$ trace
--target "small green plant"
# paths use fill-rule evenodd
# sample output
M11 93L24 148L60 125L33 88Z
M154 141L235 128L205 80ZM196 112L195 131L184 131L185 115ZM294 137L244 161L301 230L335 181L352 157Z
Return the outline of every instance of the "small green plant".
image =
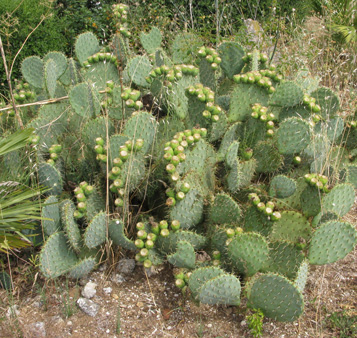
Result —
M248 327L250 330L251 335L256 338L256 337L260 337L262 336L263 328L263 323L264 315L261 310L257 309L253 309L251 314L246 317L247 323L248 323Z
M355 315L350 315L345 312L347 311L344 311L340 312L333 312L327 319L327 325L332 329L337 331L339 335L337 336L340 338L348 338L357 336L357 316Z

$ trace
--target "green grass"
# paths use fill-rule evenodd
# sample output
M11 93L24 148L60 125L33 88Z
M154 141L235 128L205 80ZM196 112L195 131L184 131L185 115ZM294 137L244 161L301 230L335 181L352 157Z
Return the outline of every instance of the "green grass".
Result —
M326 323L327 326L335 331L337 331L339 335L337 336L340 338L347 338L356 337L357 335L357 316L355 315L351 315L351 316L346 313L346 311L341 311L343 312L334 312L327 318Z

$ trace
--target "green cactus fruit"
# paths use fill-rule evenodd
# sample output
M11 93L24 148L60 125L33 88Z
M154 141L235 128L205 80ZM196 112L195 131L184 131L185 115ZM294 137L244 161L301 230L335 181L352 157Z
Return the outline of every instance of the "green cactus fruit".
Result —
M303 313L304 305L303 296L297 287L285 277L271 273L257 276L250 281L247 290L249 304L254 308L260 309L266 317L283 322L291 322L296 320Z
M177 248L176 252L172 254L167 256L167 258L168 262L176 267L181 268L193 269L195 266L195 261L196 257L195 252L193 247L189 242L185 241L178 241L177 244Z
M62 275L66 273L76 264L77 264L78 260L74 252L68 247L67 242L67 238L63 232L56 232L49 237L44 246L43 246L39 255L39 268L43 275L47 278L55 278Z
M286 176L280 175L276 175L272 180L270 184L269 193L270 197L282 198L286 198L292 195L293 195L296 190L296 182Z
M59 206L57 197L53 196L50 196L45 200L41 213L42 222L41 220L43 230L46 235L49 236L58 231L61 229L61 223Z
M114 219L109 222L109 226L108 230L109 232L109 236L113 243L124 248L128 250L135 251L136 249L135 243L126 236L125 231L125 227L123 221Z
M297 242L301 238L308 240L311 233L311 229L310 224L306 218L306 217L299 213L294 211L282 211L281 214L281 218L273 224L272 232L270 235L270 240L285 240L293 242Z
M353 225L349 223L336 220L334 220L322 224L313 234L311 240L309 247L309 252L308 257L310 264L315 264L320 265L333 263L344 258L347 254L353 250L357 242L357 233Z
M268 259L269 251L268 245L264 237L259 234L255 233L242 233L233 238L233 239L228 246L228 258L230 263L234 269L243 274L247 276L252 276L262 268L266 263Z

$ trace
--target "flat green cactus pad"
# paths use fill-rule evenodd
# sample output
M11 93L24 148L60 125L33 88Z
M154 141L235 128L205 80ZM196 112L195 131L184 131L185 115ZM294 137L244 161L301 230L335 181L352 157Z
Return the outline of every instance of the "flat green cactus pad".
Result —
M100 111L100 103L98 95L100 95L92 87L92 86L86 83L80 83L72 88L69 94L69 99L72 107L77 114L81 116L86 118L90 118L98 115Z
M45 63L50 59L51 59L55 62L56 68L56 79L57 79L63 75L67 68L67 60L66 56L62 53L58 52L50 52L43 58L43 62Z
M124 248L128 250L134 251L137 249L133 241L128 238L125 233L125 227L123 221L122 221L118 219L110 221L109 226L109 236L113 243Z
M209 219L211 223L217 224L234 223L238 223L241 217L241 210L238 204L228 195L223 193L215 196L214 201L209 210Z
M61 223L59 206L57 197L53 196L49 196L45 201L43 206L42 208L41 215L42 221L41 221L44 232L47 236L49 236L61 229ZM44 218L49 218L47 219Z
M114 129L113 123L109 120L108 120L103 117L97 117L96 119L90 120L86 123L82 130L82 139L85 145L94 153L94 148L96 144L95 139L98 137L102 137L105 142L107 137L107 127L108 129L108 135L111 135L113 133Z
M237 159L238 152L239 146L239 142L237 141L233 141L233 142L229 147L226 154L225 161L227 167L230 168L234 167L236 163Z
M139 112L133 116L126 122L125 127L122 134L130 138L133 142L138 139L144 139L144 144L140 152L144 154L148 153L151 149L157 127L157 123L154 117L150 114L146 112Z
M301 152L310 142L311 135L310 128L309 124L304 120L297 118L290 118L285 120L281 123L277 132L277 144L280 154L292 154Z
M224 42L218 47L218 51L222 61L220 65L223 70L225 74L228 78L232 79L235 74L239 74L243 68L245 64L242 58L245 54L244 50L240 44L232 41L233 42Z
M44 68L45 80L46 87L50 98L53 98L55 94L57 83L57 69L55 61L51 59L49 59L45 64Z
M341 217L348 213L351 208L354 204L355 194L353 186L349 184L338 184L323 198L322 205L324 211L329 211L337 213Z
M325 119L329 117L332 118L335 113L339 110L340 106L340 102L338 97L331 89L324 87L320 87L311 93L311 96L315 98L316 99L316 103L321 106L321 113L320 111L321 116Z
M79 227L77 223L74 218L73 214L75 210L74 202L67 200L61 206L61 212L63 227L65 231L70 245L72 249L78 253L80 252L82 245L82 238Z
M210 87L214 92L216 88L216 77L215 72L212 68L210 62L209 62L204 58L200 60L199 70L199 74L200 82L201 83L206 87Z
M225 275L225 271L217 267L203 267L197 269L193 271L189 279L188 284L190 289L193 296L197 299L199 292L200 287L206 282L212 279L221 275Z
M226 181L227 187L230 193L236 193L239 188L241 184L240 177L240 164L238 160L239 159L235 159L232 164L231 168L229 170Z
M247 119L251 114L252 111L251 106L252 104L259 103L263 106L267 106L268 102L268 95L266 90L256 85L243 84L239 83L241 84L237 84L231 95L230 108L228 115L229 122L243 121Z
M248 300L252 307L259 309L263 312L266 317L271 318L278 321L287 322L295 321L303 313L304 305L303 296L297 287L285 277L273 274L265 274L253 279L249 284L248 291Z
M285 240L293 242L297 242L299 239L301 237L307 240L309 239L311 231L310 224L306 218L301 214L297 212L293 211L282 211L281 214L281 218L273 224L272 232L270 236L270 240Z
M236 235L228 246L228 258L231 264L238 272L243 274L247 276L252 276L262 268L266 263L268 259L269 251L268 245L264 237L259 234L255 233L242 233L237 235Z
M195 250L203 249L207 242L207 238L194 232L185 230L178 230L180 231L173 232L171 231L168 237L163 237L159 236L157 240L157 248L162 252L168 254L174 253L177 249L177 243L180 241L185 241L191 244Z
M353 185L354 188L357 189L357 164L351 164L346 167L347 173L346 182L347 182Z
M90 249L94 248L100 245L106 241L106 229L107 231L106 222L106 213L104 212L100 212L100 213L96 215L88 225L84 234L84 244Z
M179 268L184 268L193 269L195 266L195 261L196 257L195 252L193 247L189 242L185 241L178 241L177 244L177 248L176 252L172 254L167 256L167 259L169 263Z
M149 85L145 78L149 76L150 71L152 70L152 66L149 60L146 56L136 56L136 57L130 60L125 70L126 71L130 81L136 84L137 85L145 88L149 86Z
M302 103L304 95L302 88L296 83L292 81L284 81L277 86L276 90L272 95L270 99L270 104L284 107L291 107Z
M294 194L291 196L287 198L283 199L279 199L276 201L276 205L279 210L284 209L292 209L297 210L301 209L301 204L300 197L305 188L309 185L308 184L303 177L299 177L296 182L297 184L297 188Z
M340 221L330 221L323 224L314 232L310 242L308 258L310 263L320 265L333 263L340 259L343 259L347 254L353 250L357 242L357 233L353 225L349 223Z
M161 46L162 36L160 30L156 27L152 27L149 33L145 34L147 33L141 32L140 35L140 40L142 45L148 54L153 54Z
M45 193L48 195L58 195L62 192L63 186L63 184L60 172L54 167L51 165L47 163L41 163L39 166L38 172L39 178L39 184L49 188L49 190Z
M292 195L293 195L296 190L296 182L286 176L280 175L276 175L272 180L270 184L269 195L273 197L280 198L286 198Z
M237 140L237 133L239 126L240 128L240 123L236 123L232 125L231 125L224 135L219 150L217 154L217 158L219 161L223 161L226 157L227 152L231 144L236 140Z
M276 273L283 275L292 280L296 278L300 266L304 259L304 254L292 243L284 241L277 241L269 244L269 258L267 266L263 270Z
M37 88L43 88L44 84L44 64L43 62L39 57L35 56L30 56L23 61L21 65L21 70L24 77L27 82L33 86Z
M308 260L304 260L301 264L298 270L294 283L295 287L302 293L304 291L308 276L309 264Z
M283 163L283 157L279 152L275 144L269 141L262 141L257 144L254 148L254 152L253 156L257 161L256 173L273 173L281 167Z
M255 232L259 233L264 236L268 236L271 232L272 230L273 222L269 220L267 216L261 212L257 210L258 209L254 206L250 206L244 215L244 230L248 232Z
M88 257L78 262L69 272L69 277L73 279L78 279L82 278L86 276L93 270L97 263L95 257Z
M100 51L99 41L98 40L94 34L90 32L85 32L87 33L80 34L77 38L75 44L75 53L77 57L77 58L81 64L88 59L88 57Z
M97 91L105 90L107 81L112 81L116 84L120 85L120 81L117 68L113 63L109 62L103 62L103 61L94 64L90 67L86 69L84 76L85 81L94 85Z
M196 35L192 33L183 33L176 35L172 45L172 56L174 64L191 64L195 61L197 53L198 48L202 46L204 41Z
M68 272L78 261L76 256L74 252L68 247L67 242L67 238L63 232L57 232L50 236L41 250L39 257L39 265L41 273L47 278L55 278Z
M222 274L207 281L199 288L198 293L198 298L201 303L215 305L213 304L233 305L238 306L240 303L240 299L241 287L239 279L233 275L227 274Z
M313 187L308 185L301 193L300 198L301 206L303 213L306 217L315 216L321 211L321 194L317 187Z

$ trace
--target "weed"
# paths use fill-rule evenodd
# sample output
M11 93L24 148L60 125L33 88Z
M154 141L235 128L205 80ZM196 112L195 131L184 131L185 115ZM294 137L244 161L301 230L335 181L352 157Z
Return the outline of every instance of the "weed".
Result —
M262 335L263 327L263 323L264 315L261 310L257 309L253 309L252 312L254 312L250 315L246 317L248 323L248 327L250 330L251 335L254 337L261 337Z
M327 319L327 326L334 330L338 331L339 335L338 337L341 338L357 337L357 316L355 315L348 315L345 310L341 312L333 312Z

